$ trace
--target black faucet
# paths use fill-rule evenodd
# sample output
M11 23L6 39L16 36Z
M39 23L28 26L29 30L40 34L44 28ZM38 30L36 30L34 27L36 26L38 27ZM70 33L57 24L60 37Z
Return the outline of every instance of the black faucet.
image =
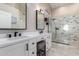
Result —
M17 33L19 32L14 32L14 37L17 37Z

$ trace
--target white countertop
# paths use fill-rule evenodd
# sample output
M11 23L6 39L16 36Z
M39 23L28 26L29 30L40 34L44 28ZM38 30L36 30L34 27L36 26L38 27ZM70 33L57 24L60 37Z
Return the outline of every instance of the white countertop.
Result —
M19 43L27 41L25 40L30 40L30 39L42 36L46 35L48 34L41 34L37 35L30 35L26 36L28 35L25 36L13 38L0 38L0 48L2 48L13 45Z
M0 41L0 48L1 48L13 45L21 42L25 42L25 41L36 37L19 37L21 38L17 37L19 38L1 38Z

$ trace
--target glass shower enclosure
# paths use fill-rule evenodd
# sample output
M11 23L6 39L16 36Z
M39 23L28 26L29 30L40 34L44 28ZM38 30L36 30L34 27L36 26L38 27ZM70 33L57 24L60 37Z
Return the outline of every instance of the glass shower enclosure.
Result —
M76 16L66 16L58 17L54 17L50 18L49 23L49 32L52 33L52 42L60 43L65 44L69 44L74 41L77 41L79 38L79 16L78 15Z

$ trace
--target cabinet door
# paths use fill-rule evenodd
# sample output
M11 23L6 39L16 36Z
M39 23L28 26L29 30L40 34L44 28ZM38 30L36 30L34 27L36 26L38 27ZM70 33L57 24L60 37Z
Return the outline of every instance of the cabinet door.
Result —
M27 53L25 53L26 49L25 51L26 46L25 48L26 42L21 42L23 43L19 43L15 45L10 46L3 48L0 49L0 56L23 56Z
M36 38L35 38L31 40L29 40L29 56L36 56Z
M46 51L48 51L51 47L51 36L50 35L46 35L45 37L46 41Z

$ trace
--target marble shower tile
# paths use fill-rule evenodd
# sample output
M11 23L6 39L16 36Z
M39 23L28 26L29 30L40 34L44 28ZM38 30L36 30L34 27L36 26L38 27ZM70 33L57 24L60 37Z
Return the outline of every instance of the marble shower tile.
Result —
M57 30L56 34L58 35L55 37L62 42L66 43L68 42L65 42L69 40L69 42L77 40L79 39L79 15L75 15L77 16L71 16L57 17L53 17L57 20L53 21L55 22L55 27L59 28L59 30ZM66 25L68 25L68 31L66 31L62 28ZM59 38L60 39L58 39L58 38ZM74 39L75 39L76 40L74 40ZM57 41L57 40L56 39L56 41ZM62 40L63 40L64 41L62 41Z

